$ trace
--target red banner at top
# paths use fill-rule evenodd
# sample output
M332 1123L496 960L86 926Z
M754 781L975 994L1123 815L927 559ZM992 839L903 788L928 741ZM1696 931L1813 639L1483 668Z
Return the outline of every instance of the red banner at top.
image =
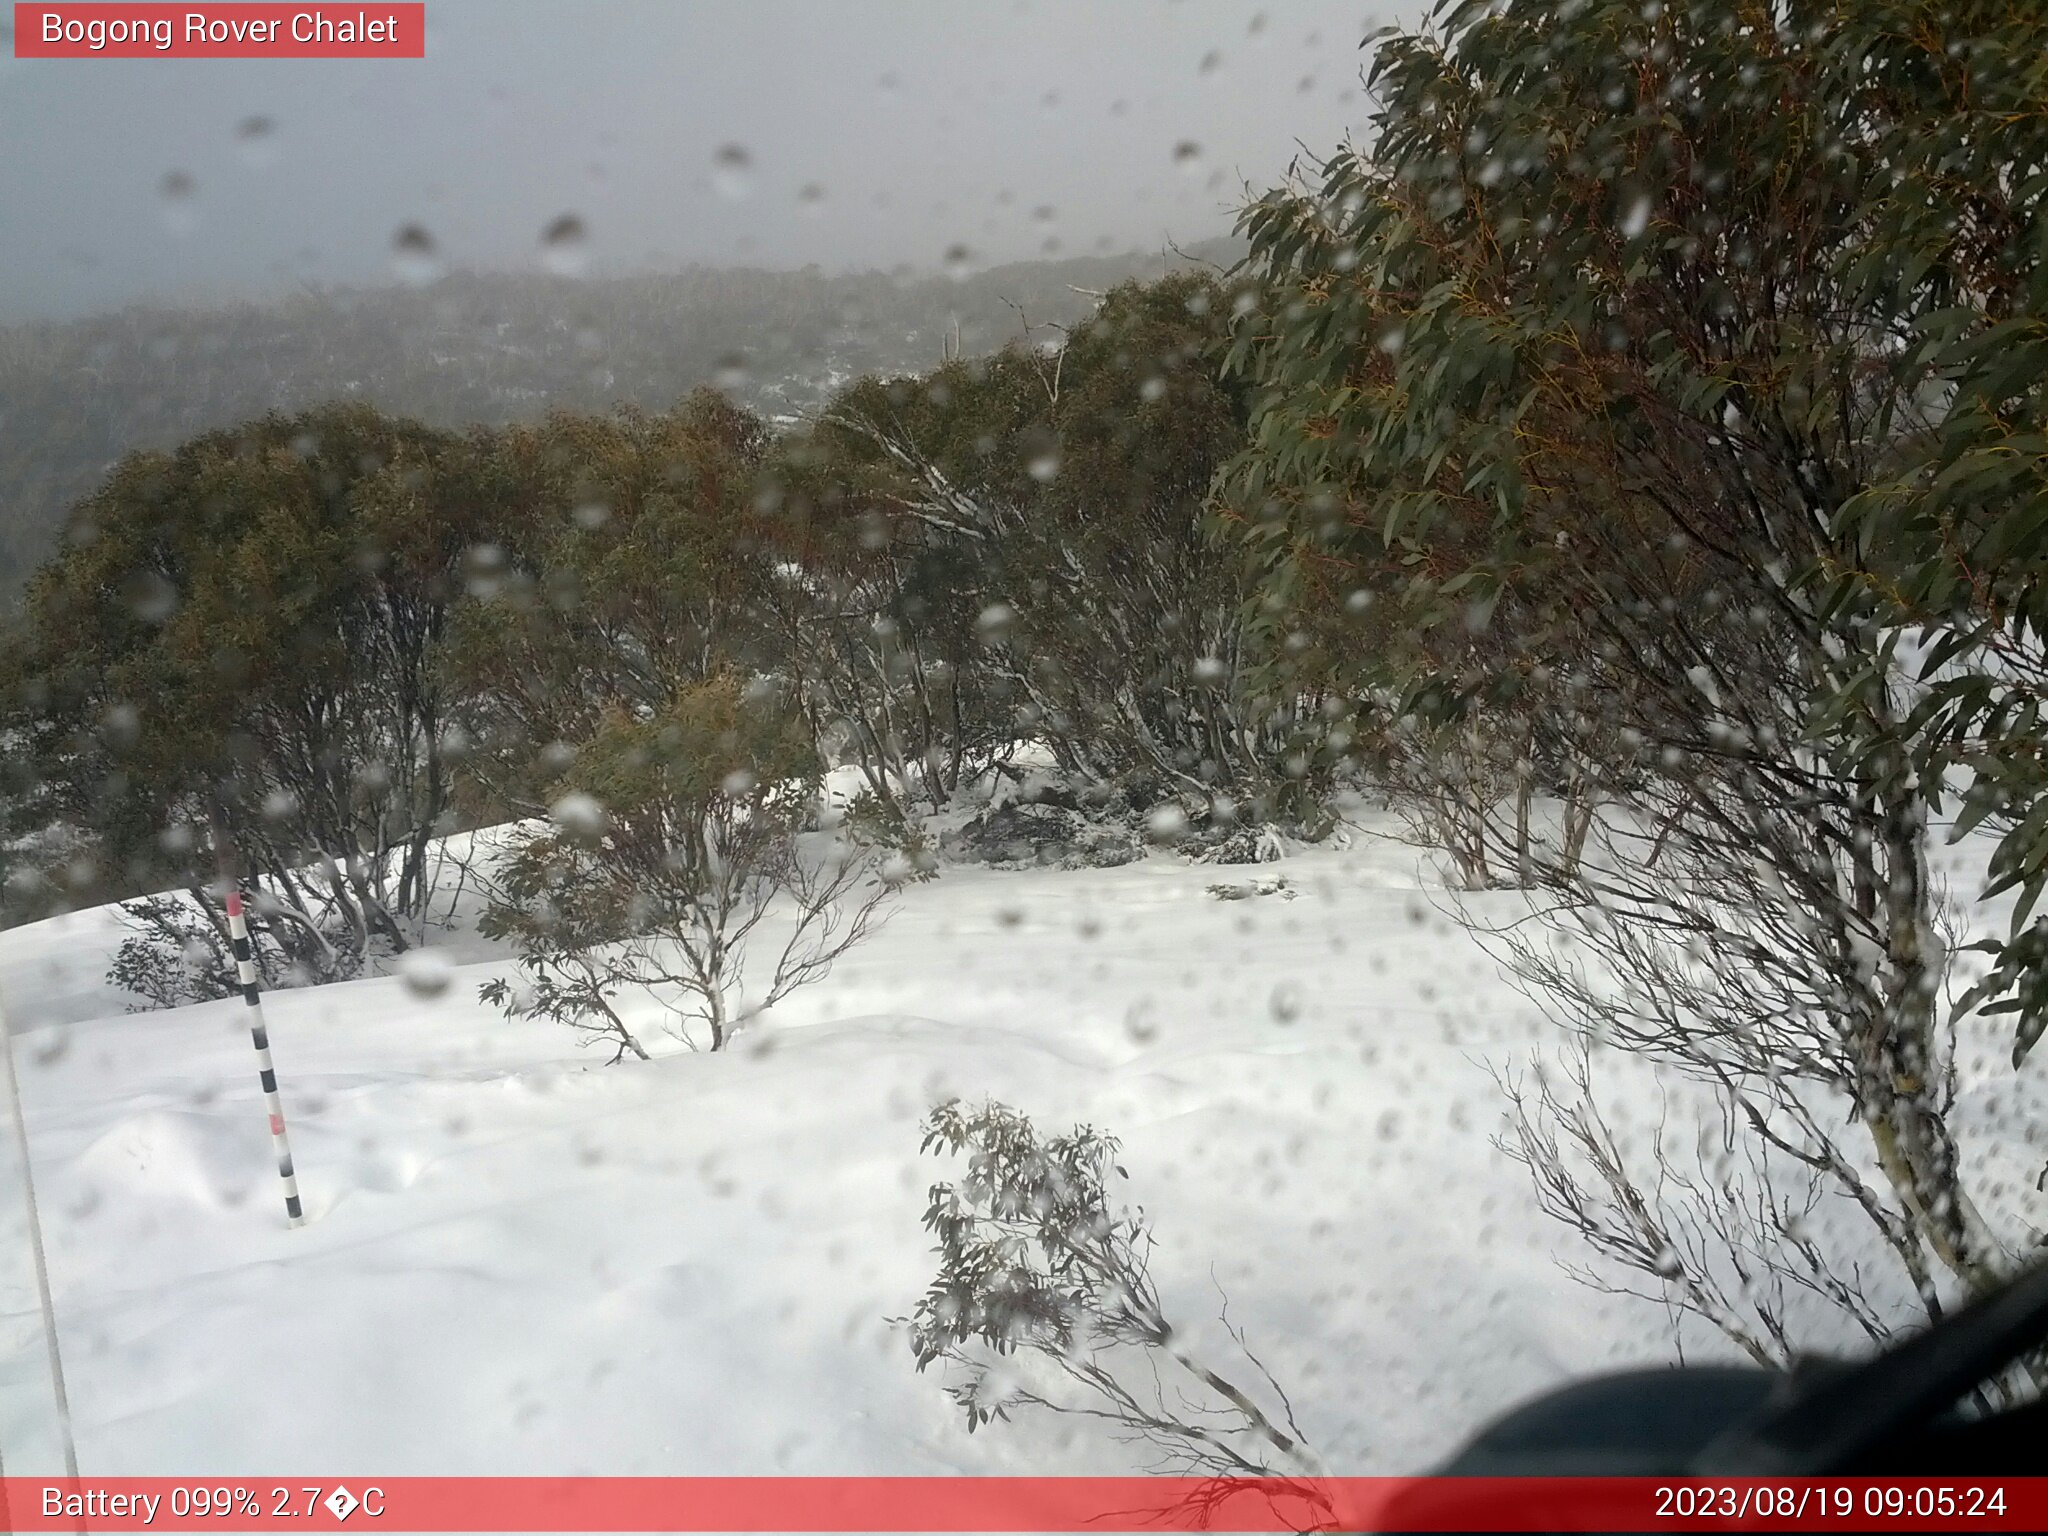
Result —
M57 3L15 3L13 7L16 58L423 58L425 54L425 4L358 2L345 4L207 3L193 4Z

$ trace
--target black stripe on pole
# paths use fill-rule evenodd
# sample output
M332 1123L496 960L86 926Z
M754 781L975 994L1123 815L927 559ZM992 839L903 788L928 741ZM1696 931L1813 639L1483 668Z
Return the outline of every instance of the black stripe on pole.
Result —
M257 976L241 892L230 888L225 899L231 939L236 947L238 977L250 1015L251 1040L258 1056L259 1073L266 1105L268 1123L290 1221L295 1227L302 1219L290 1149L260 1001Z

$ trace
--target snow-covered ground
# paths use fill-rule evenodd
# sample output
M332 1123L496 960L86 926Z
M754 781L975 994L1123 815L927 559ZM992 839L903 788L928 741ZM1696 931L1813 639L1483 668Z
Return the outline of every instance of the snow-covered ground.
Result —
M1056 1129L1084 1119L1123 1138L1133 1197L1153 1216L1168 1312L1213 1334L1220 1300L1293 1396L1303 1424L1336 1471L1417 1471L1519 1395L1621 1361L1671 1358L1669 1327L1658 1308L1576 1286L1555 1267L1572 1240L1534 1211L1523 1172L1492 1147L1501 1101L1487 1069L1547 1040L1530 1007L1436 908L1412 850L1367 834L1254 869L1193 865L1165 853L1113 870L1010 872L957 867L905 891L881 933L729 1051L607 1067L562 1027L508 1019L476 1000L477 984L509 968L470 935L456 935L438 994L396 976L270 995L265 1003L310 1222L285 1229L240 1001L134 1015L101 978L118 931L99 913L0 934L0 983L13 1016L83 1470L97 1474L432 1473L872 1473L1132 1470L1140 1454L1072 1425L1019 1422L968 1435L887 1319L908 1311L932 1271L921 1215L928 1185L953 1170L918 1151L919 1118L941 1096L999 1097ZM11 1474L55 1470L31 1300L11 1255L0 1280L0 1431ZM1219 901L1207 887L1277 874L1299 894Z

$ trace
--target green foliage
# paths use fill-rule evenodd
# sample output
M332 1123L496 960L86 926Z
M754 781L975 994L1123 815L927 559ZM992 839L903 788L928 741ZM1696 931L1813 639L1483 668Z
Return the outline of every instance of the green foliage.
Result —
M795 839L808 820L818 787L819 763L802 716L767 690L724 671L680 688L660 708L611 709L548 788L554 809L551 825L520 828L480 931L518 943L525 988L492 982L481 993L486 1001L570 1023L645 1054L610 1000L620 990L680 989L673 1013L708 1025L711 1049L721 1049L740 1020L734 1007L747 938L775 896L794 892L799 908L820 919L844 888L813 882L801 862ZM785 976L779 967L775 983L762 989L771 1002Z
M1916 408L1900 412L1897 452L1838 511L1837 526L1861 557L1829 572L1837 599L1868 602L1885 623L1922 626L1919 671L1928 686L1916 717L1919 768L1932 787L1958 766L1969 773L1956 835L1988 819L2000 829L1988 894L2016 894L2009 937L1987 945L1995 964L1974 998L2015 1017L2015 1065L2048 1029L2048 927L2033 915L2048 881L2048 764L2043 755L2043 705L2048 693L2048 337L2048 16L1995 6L1927 7L1859 25L1871 85L1902 105L1882 146L1896 170L1865 203L1872 244L1849 278L1894 304L1884 366Z
M170 455L133 454L75 512L69 548L40 572L0 675L7 716L30 781L13 811L19 824L83 828L127 889L212 878L206 854L223 828L277 901L307 921L301 940L324 952L334 941L309 931L333 921L343 947L359 955L373 932L402 947L399 917L420 907L426 842L448 807L442 700L434 668L459 561L483 512L462 455L442 436L362 407L338 407L201 437ZM327 860L325 890L300 890L292 869Z
M467 787L478 815L533 814L550 803L544 789L559 775L552 757L583 744L611 714L664 709L680 691L733 666L758 660L761 604L774 554L754 508L754 481L767 436L759 420L708 390L657 416L626 410L603 418L557 414L538 425L476 435L473 446L495 491L499 542L478 553L467 602L455 616L448 667L462 698L462 721L471 739Z
M1949 561L2010 561L2034 539L2036 482L1956 447L1986 441L1985 399L2007 410L2030 389L1986 350L2039 290L2045 16L1902 0L1754 8L1719 0L1654 5L1455 0L1433 30L1384 40L1370 70L1377 106L1369 139L1246 211L1259 299L1239 320L1230 362L1255 388L1249 446L1219 481L1219 517L1239 530L1259 587L1250 614L1282 672L1357 691L1445 745L1519 721L1514 778L1551 770L1609 808L1547 847L1471 805L1476 753L1428 777L1489 857L1509 854L1552 900L1539 917L1592 956L1493 930L1506 961L1565 1027L1701 1078L1734 1124L1825 1175L1869 1219L1931 1316L1951 1284L1985 1295L2013 1271L2019 1245L1978 1209L1947 1096L1958 1036L1937 1005L1949 968L1927 838L1950 764L2003 755L2039 762L2018 631ZM1645 1233L1643 1192L1611 1161L1585 1101L1548 1110L1607 1190L1554 1208L1615 1257L1601 1231ZM1830 1260L1769 1218L1744 1236L1716 1226L1746 1278L1752 1249L1783 1274ZM1866 1138L1882 1185L1842 1158L1796 1083L1821 1087ZM1667 1297L1714 1315L1711 1282L1648 1264ZM1569 1162L1542 1133L1525 1142L1543 1194ZM1927 677L1910 676L1901 639L1912 622L1935 632ZM2025 993L2034 957L2008 948L1990 986ZM1990 707L1957 723L1962 695ZM2010 733L1987 753L1987 717ZM1983 814L2011 814L1988 786Z
M1231 300L1214 278L1185 274L1112 291L1092 318L1066 332L1035 333L983 363L952 363L921 379L863 380L839 397L784 479L785 506L840 581L828 588L840 611L874 621L910 659L901 676L911 698L908 758L917 762L935 748L949 762L988 734L1039 736L1077 781L1122 789L1144 804L1173 791L1261 793L1279 777L1284 735L1245 686L1239 609L1245 597L1233 556L1208 535L1203 504L1212 474L1243 442L1245 391L1219 374ZM856 717L864 711L842 686L831 708ZM920 688L943 672L937 709ZM967 739L949 737L956 705Z
M1118 1142L1086 1126L1043 1140L1027 1116L992 1102L975 1110L951 1100L931 1110L919 1150L967 1158L965 1177L932 1187L923 1223L936 1242L939 1271L912 1314L910 1336L919 1371L977 1345L1000 1358L1024 1349L1071 1355L1118 1342L1161 1343L1157 1302L1143 1268L1151 1244L1143 1213L1113 1204L1112 1179L1124 1176L1117 1164ZM949 1388L970 1430L1008 1415L1008 1407L984 1370Z
M952 1100L935 1106L923 1126L922 1151L966 1160L964 1177L931 1186L924 1224L934 1239L939 1269L906 1324L919 1371L940 1363L953 1369L946 1391L962 1411L969 1432L1022 1408L1077 1414L1110 1423L1121 1437L1150 1448L1161 1471L1270 1477L1322 1470L1293 1416L1287 1395L1226 1316L1220 1321L1243 1359L1237 1382L1189 1352L1183 1331L1165 1314L1148 1268L1153 1241L1145 1211L1118 1203L1119 1142L1085 1125L1058 1136L1042 1136L1027 1116L999 1102L972 1108ZM1309 1484L1291 1483L1287 1491L1307 1501L1310 1524L1330 1518L1328 1499Z
M1220 483L1221 515L1239 529L1262 586L1251 616L1300 673L1383 690L1439 715L1542 691L1563 670L1617 685L1612 659L1639 650L1648 628L1631 604L1667 601L1743 648L1714 612L1743 611L1815 657L1805 730L1841 772L1898 796L1939 795L1941 768L1960 761L1978 769L1985 806L2014 819L1997 875L2035 895L2048 880L2047 781L2015 670L2033 687L2044 541L2042 193L2048 190L2048 17L2000 5L1878 0L1757 10L1719 0L1459 3L1439 7L1437 29L1383 41L1370 71L1378 105L1368 142L1330 158L1316 184L1269 193L1243 217L1264 293L1238 324L1231 362L1255 387L1251 444ZM1908 722L1893 655L1900 622L1948 632L1932 660L1954 672ZM2048 1002L2046 975L2014 949L1999 981Z
M111 983L146 1000L139 1007L164 1008L235 995L239 981L228 935L199 904L177 896L153 896L121 904L121 921L130 932L122 939L106 977ZM259 966L269 956L257 955Z
M904 814L900 807L865 788L857 793L846 809L844 823L847 835L860 846L884 850L891 856L883 865L884 876L894 883L922 882L936 877L938 869L935 839L925 827Z

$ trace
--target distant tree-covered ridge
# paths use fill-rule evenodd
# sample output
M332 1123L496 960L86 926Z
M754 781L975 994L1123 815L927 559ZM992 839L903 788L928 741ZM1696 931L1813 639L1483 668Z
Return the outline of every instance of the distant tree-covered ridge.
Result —
M169 448L198 434L275 411L293 412L334 400L361 400L440 428L534 419L550 408L592 411L623 403L658 409L711 382L772 422L802 416L855 376L923 371L949 356L985 354L1020 335L1023 321L1072 323L1091 311L1098 293L1132 276L1154 276L1191 261L1235 259L1236 245L1216 240L1179 253L1082 257L998 266L962 277L694 268L672 273L574 281L540 274L453 274L425 287L309 291L278 301L202 309L134 307L89 319L0 327L0 610L15 605L26 577L53 549L65 516L131 450Z

